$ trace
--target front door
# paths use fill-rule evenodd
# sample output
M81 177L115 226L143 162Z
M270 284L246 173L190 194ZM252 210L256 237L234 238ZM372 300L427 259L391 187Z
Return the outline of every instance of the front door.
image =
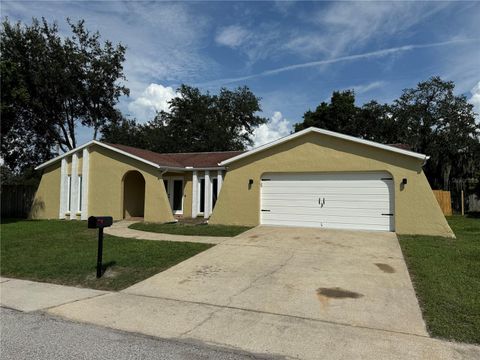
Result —
M175 214L183 214L184 183L183 178L164 178L164 184L172 211Z
M173 191L171 203L172 209L175 214L179 214L183 213L183 180L173 180Z

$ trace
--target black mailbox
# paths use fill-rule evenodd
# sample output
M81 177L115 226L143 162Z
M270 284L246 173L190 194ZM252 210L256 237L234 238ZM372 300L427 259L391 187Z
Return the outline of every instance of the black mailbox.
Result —
M102 276L102 266L103 244L103 229L106 227L110 227L113 223L113 218L110 216L90 216L88 219L88 228L99 228L98 235L98 242L97 265L97 271L96 275L98 279Z
M88 219L88 228L101 228L110 227L113 223L113 218L110 216L90 216Z

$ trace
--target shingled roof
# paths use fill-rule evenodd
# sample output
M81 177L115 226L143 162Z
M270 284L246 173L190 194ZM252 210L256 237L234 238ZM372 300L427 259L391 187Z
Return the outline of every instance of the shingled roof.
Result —
M243 153L243 151L204 152L180 153L158 153L146 150L119 144L114 144L103 142L105 144L130 154L161 166L170 167L178 167L185 168L189 167L198 168L211 168L218 167L220 162Z
M114 144L93 140L41 164L35 168L37 170L42 169L64 158L93 145L101 146L120 153L159 168L169 168L180 171L188 169L209 169L222 168L232 162L297 137L309 132L319 133L375 147L413 157L426 161L429 157L426 155L414 152L408 150L408 145L402 144L394 144L386 145L322 129L311 127L269 143L247 151L196 152L188 153L158 153L142 149L118 144Z

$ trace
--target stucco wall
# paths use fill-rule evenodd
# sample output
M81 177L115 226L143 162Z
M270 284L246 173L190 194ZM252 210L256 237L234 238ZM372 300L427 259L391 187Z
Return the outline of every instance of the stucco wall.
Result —
M61 162L58 162L44 169L38 188L36 192L30 214L30 218L37 219L58 219L59 215L60 197L60 170Z
M123 177L128 171L135 170L139 171L143 176L145 180L145 208L144 217L145 221L156 222L168 222L174 220L163 183L163 181L160 176L160 171L151 166L99 146L92 146L90 156L89 201L89 215L112 215L115 220L119 220L123 218Z
M392 174L394 180L395 196L395 229L398 234L422 234L446 236L454 236L441 211L422 169L422 160L376 148L316 133L309 133L300 137L237 161L229 165L220 195L210 220L212 224L258 225L260 218L260 180L263 173L274 172L321 172L386 171ZM253 186L248 190L248 179L254 179ZM400 182L406 177L409 183L403 187Z

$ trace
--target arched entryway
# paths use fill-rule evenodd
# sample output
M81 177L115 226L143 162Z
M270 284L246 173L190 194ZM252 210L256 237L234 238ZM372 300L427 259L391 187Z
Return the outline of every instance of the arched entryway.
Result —
M124 175L123 182L123 215L125 219L136 217L144 217L145 195L145 180L142 174L138 171L129 171Z

